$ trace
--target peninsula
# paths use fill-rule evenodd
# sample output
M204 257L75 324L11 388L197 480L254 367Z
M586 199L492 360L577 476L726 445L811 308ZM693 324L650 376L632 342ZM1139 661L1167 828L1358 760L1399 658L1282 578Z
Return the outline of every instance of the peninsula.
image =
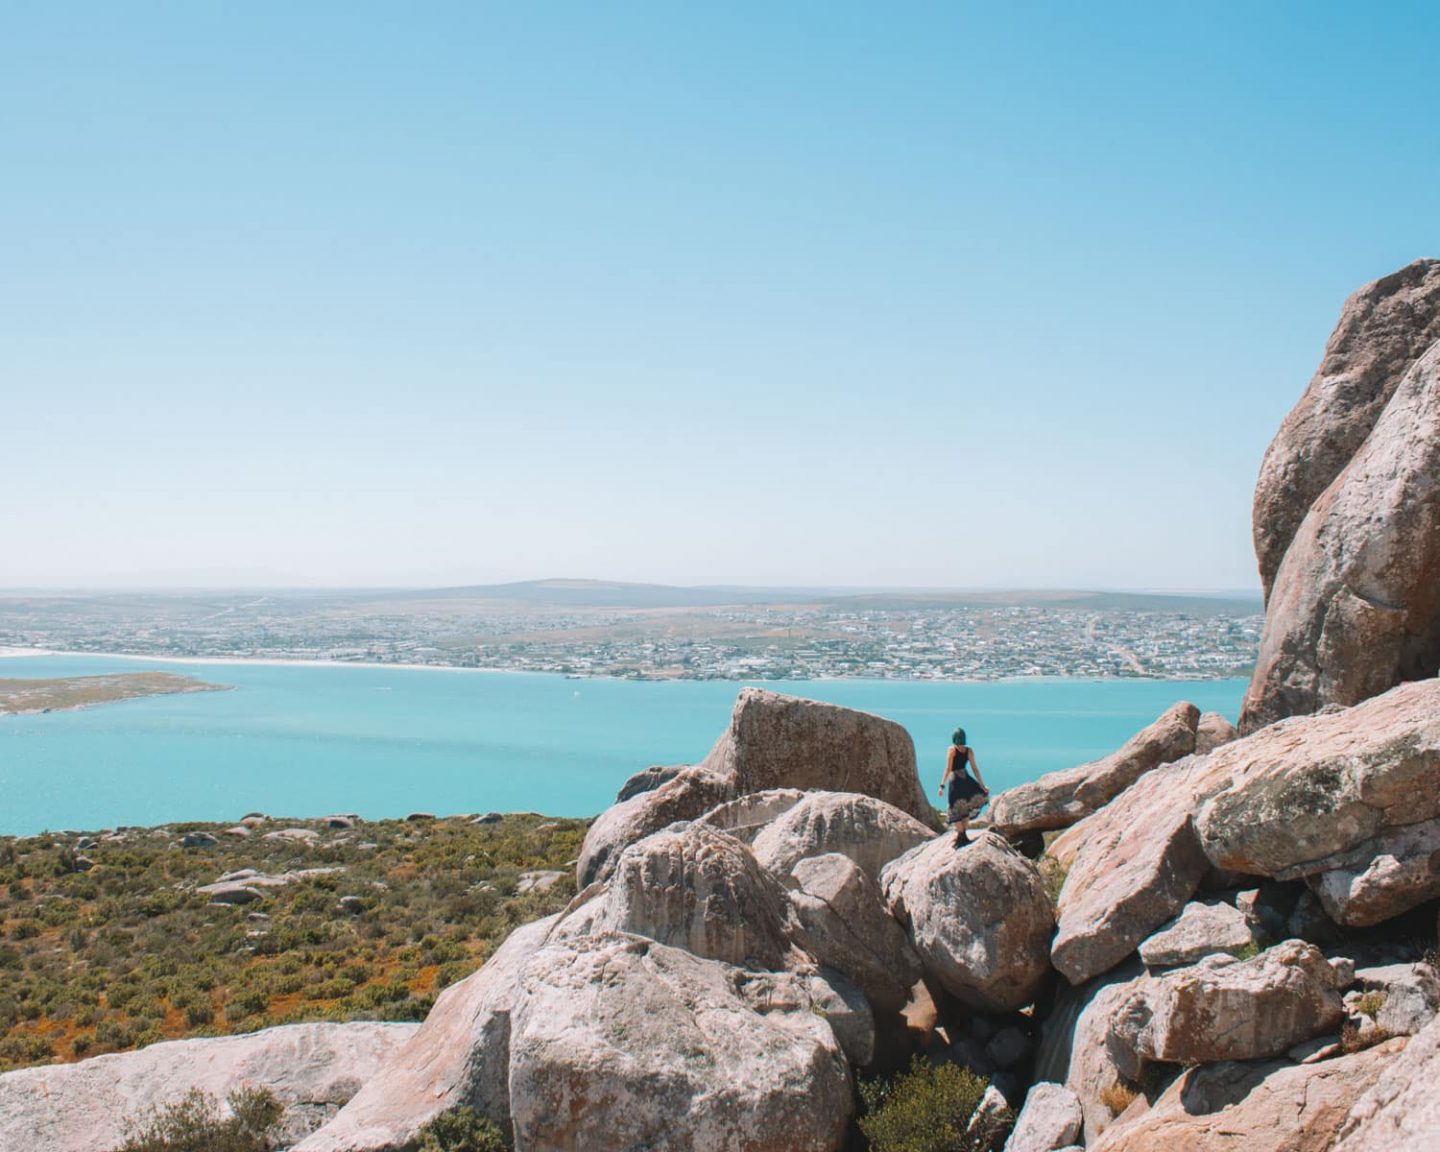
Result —
M0 714L29 714L85 708L95 705L152 696L228 690L229 686L216 684L173 673L156 671L123 673L52 679L0 679Z

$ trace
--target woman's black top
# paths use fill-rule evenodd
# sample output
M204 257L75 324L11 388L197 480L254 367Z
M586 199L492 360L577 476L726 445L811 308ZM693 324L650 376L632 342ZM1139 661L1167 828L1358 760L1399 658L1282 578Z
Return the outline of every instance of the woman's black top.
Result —
M958 800L967 800L982 793L984 789L968 774L969 751L968 747L955 745L956 755L948 787L947 802L952 805Z

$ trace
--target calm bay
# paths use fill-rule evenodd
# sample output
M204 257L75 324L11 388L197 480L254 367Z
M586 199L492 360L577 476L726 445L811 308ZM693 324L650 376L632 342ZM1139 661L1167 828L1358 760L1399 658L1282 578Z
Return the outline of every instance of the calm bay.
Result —
M0 834L237 819L250 810L303 818L350 811L372 819L412 812L536 811L559 816L591 816L607 806L628 774L652 764L693 762L703 756L723 730L740 683L725 681L645 682L423 668L159 662L83 656L28 656L0 659L0 677L48 678L161 668L233 687L233 691L148 698L75 711L0 717ZM1197 681L1026 679L990 682L825 680L763 683L766 688L873 712L902 723L914 738L927 790L937 785L950 732L964 724L993 791L1106 754L1180 698L1235 719L1245 681Z

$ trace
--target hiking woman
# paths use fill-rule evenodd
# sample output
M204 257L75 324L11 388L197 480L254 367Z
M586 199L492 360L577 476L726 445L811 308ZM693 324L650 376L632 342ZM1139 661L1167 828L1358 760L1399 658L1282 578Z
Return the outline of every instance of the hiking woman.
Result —
M948 751L946 768L939 792L944 795L948 784L948 823L956 829L956 847L969 843L967 830L970 821L988 801L989 791L983 783L973 749L967 745L965 729L957 728L952 737L952 745Z

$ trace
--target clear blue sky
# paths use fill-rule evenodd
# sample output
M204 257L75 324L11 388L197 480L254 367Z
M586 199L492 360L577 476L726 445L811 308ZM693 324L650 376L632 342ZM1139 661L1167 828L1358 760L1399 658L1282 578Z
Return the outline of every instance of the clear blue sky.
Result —
M0 448L10 496L0 506L0 586L243 579L332 584L417 583L569 575L656 581L960 586L1253 587L1249 497L1263 448L1312 373L1343 298L1361 283L1440 248L1440 92L1433 59L1440 18L1425 4L785 5L27 3L0 3Z

